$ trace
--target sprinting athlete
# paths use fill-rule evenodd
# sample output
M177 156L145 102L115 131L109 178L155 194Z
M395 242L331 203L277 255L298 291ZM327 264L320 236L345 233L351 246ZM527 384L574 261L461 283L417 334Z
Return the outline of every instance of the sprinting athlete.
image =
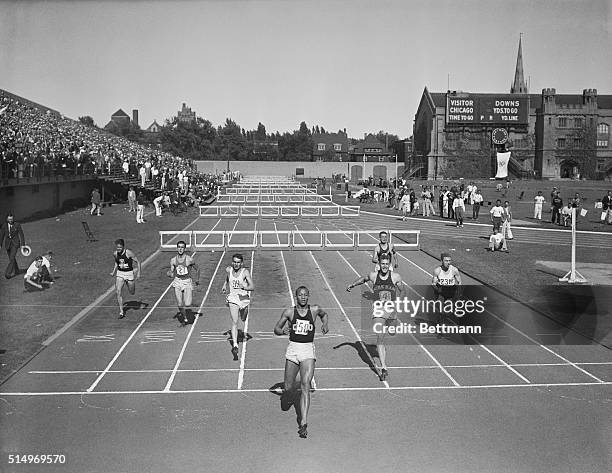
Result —
M166 275L174 278L172 284L174 288L178 309L180 313L180 317L179 321L183 326L187 324L188 320L187 313L191 310L193 285L199 285L200 272L199 268L190 255L185 254L186 248L186 244L184 240L177 243L177 255L172 258L170 262L170 268ZM190 269L191 267L196 273L195 281L191 278Z
M254 285L249 270L243 267L243 256L235 253L232 257L232 265L226 268L227 275L222 290L222 294L228 294L226 300L230 310L232 346L232 353L235 361L238 361L238 330L237 326L238 320L238 316L245 323L248 313L248 306L250 303L250 296L248 291L254 291ZM248 336L245 332L244 337Z
M281 399L281 403L284 410L288 409L291 401L295 396L295 380L299 371L301 393L299 410L300 416L298 435L302 438L307 438L308 413L310 404L310 388L314 373L316 360L314 343L315 325L315 318L320 317L322 322L321 331L324 334L328 333L328 314L317 305L308 305L309 291L305 286L299 286L296 291L296 306L284 310L274 329L274 333L279 336L289 334L289 343L285 356L284 389Z
M462 284L461 277L458 269L451 264L452 260L450 253L442 253L440 257L441 265L435 268L432 280L432 284L438 297L443 303L447 300L455 300L458 296L460 288ZM440 312L438 319L438 323L442 323L444 318L444 312Z
M372 261L375 265L375 272L380 271L379 261L382 255L388 255L390 260L394 263L394 268L398 268L398 263L397 254L393 245L394 244L389 243L389 234L385 231L381 231L379 234L379 242L377 246L374 250L372 257ZM392 271L391 265L390 270Z
M117 299L119 307L119 320L125 317L122 294L123 285L126 285L130 295L135 295L135 280L140 278L140 263L133 252L125 247L125 242L123 238L115 240L116 250L113 254L115 262L113 270L109 275L116 276L116 281L115 286Z
M401 297L402 293L402 278L398 273L390 271L390 255L386 253L381 255L379 260L380 270L358 278L346 288L348 292L353 288L359 285L369 282L373 283L372 290L377 301L394 301ZM381 382L387 380L388 372L386 362L386 348L384 344L384 339L386 334L384 330L381 332L377 330L377 349L381 366L379 373L379 378ZM385 327L395 323L397 319L397 315L394 311L390 312L385 311L384 315L378 316L373 314L373 327Z

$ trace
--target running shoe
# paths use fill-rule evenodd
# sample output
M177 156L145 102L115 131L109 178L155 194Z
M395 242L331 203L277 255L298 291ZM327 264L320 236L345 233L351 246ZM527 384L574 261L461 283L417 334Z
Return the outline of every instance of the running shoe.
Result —
M122 319L125 318L125 314L122 310L119 314L118 319Z
M298 434L300 438L307 438L307 424L304 424L300 426L298 430Z
M234 346L231 351L233 356L234 361L238 361L238 352L239 350L237 346Z
M379 378L381 382L387 381L386 380L388 376L388 373L386 369L382 369L379 375Z

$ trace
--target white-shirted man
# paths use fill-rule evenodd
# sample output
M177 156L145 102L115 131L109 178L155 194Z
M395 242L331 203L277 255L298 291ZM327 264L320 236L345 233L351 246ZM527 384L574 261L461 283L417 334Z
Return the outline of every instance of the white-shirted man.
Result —
M544 196L542 195L542 191L538 191L538 194L535 196L534 201L534 219L542 220L542 212L543 204L545 200Z

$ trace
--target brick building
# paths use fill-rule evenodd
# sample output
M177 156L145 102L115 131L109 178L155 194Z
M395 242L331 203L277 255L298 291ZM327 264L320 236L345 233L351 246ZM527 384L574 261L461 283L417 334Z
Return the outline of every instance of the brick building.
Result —
M612 175L612 149L610 145L610 130L612 123L612 95L598 95L596 89L585 89L582 94L557 94L555 89L544 89L541 94L529 94L525 83L522 61L522 45L520 40L514 79L509 94L479 94L450 91L443 93L431 92L425 87L414 119L414 154L410 169L418 169L417 176L433 179L444 177L489 177L495 174L495 157L497 151L511 151L509 173L514 177L569 178L601 178ZM457 175L459 170L470 175Z
M336 161L345 162L349 160L349 141L346 132L340 132L338 133L313 133L312 137L313 143L312 157L313 161Z

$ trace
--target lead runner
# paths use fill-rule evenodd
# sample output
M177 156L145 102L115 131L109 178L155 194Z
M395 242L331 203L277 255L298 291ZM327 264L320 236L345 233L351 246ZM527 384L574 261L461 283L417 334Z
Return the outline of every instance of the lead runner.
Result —
M328 333L328 314L317 305L308 305L309 291L307 287L301 286L296 289L296 306L284 310L274 329L274 333L279 336L289 334L289 343L285 356L284 389L281 400L282 407L288 404L295 395L295 380L299 371L300 375L301 396L300 401L300 423L298 434L301 438L307 438L307 430L308 414L310 403L310 388L314 373L316 359L314 345L315 323L316 317L320 317L322 322L321 331L324 334Z

